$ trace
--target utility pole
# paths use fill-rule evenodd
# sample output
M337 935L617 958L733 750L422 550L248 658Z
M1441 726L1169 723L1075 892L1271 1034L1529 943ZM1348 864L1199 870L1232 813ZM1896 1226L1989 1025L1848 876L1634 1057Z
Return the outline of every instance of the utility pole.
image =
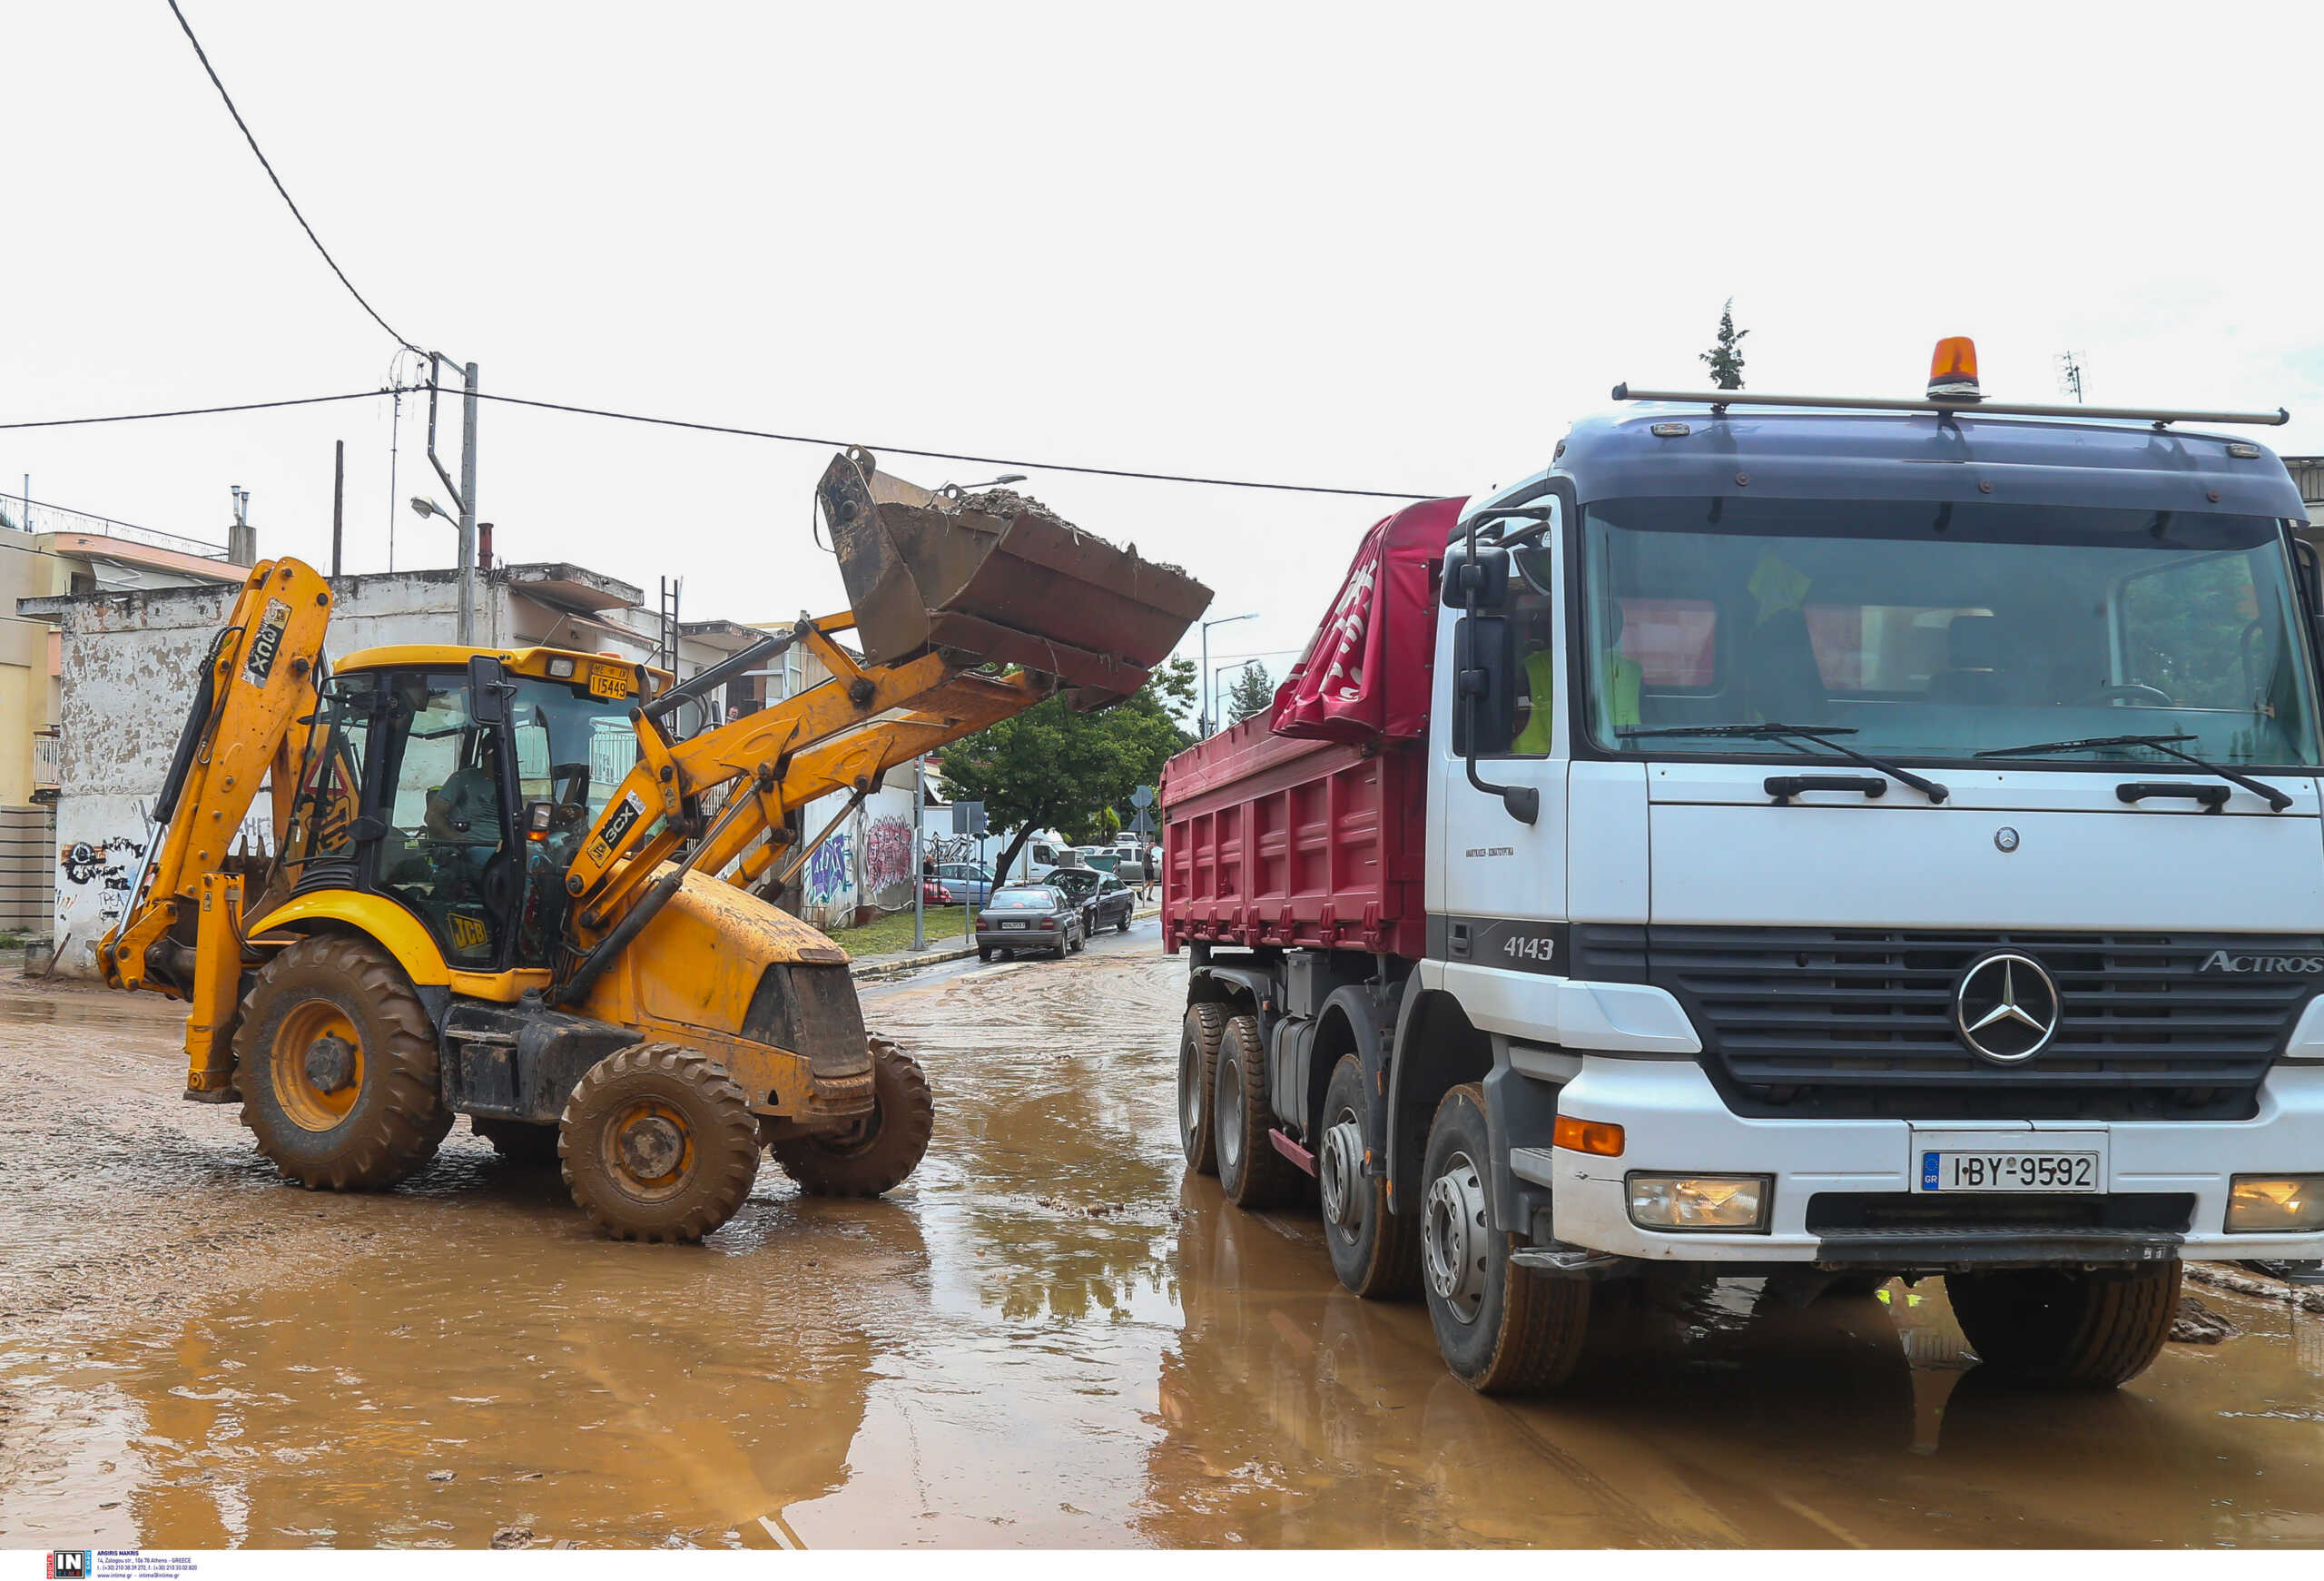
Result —
M2072 350L2057 354L2060 385L2063 393L2070 394L2076 403L2083 402L2083 373L2076 355Z
M911 863L914 900L914 941L912 948L916 953L926 949L925 923L925 848L923 829L925 805L924 756L913 760L914 786Z
M335 441L335 463L331 563L331 576L335 580L342 574L344 488L344 440Z
M461 472L458 558L459 572L458 642L463 647L476 645L477 586L477 519L476 483L478 369L473 361L464 367L463 449Z

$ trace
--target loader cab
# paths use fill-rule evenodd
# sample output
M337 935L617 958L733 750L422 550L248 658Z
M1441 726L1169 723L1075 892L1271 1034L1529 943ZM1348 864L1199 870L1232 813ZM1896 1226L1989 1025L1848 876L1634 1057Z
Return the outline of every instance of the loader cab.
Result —
M655 672L603 657L536 648L495 654L435 647L367 650L345 659L323 689L289 850L299 892L337 887L382 896L419 919L453 970L482 973L550 967L563 925L565 869L637 754L630 711Z

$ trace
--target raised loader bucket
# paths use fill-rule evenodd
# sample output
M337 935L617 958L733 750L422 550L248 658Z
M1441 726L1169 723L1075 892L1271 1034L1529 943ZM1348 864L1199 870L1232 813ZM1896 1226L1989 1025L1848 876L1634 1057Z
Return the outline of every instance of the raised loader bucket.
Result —
M866 658L877 664L899 664L933 648L966 667L998 661L1051 675L1074 690L1073 706L1085 710L1107 706L1136 692L1208 605L1212 592L1178 569L1144 560L1059 519L1036 503L1004 490L978 494L934 493L878 470L875 457L859 448L833 458L818 489Z

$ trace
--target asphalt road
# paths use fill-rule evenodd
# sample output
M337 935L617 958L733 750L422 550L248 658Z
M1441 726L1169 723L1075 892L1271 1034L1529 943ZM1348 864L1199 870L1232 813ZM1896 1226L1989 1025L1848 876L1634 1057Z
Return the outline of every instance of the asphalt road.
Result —
M867 1022L920 1053L940 1094L937 1139L915 1179L881 1203L803 1200L771 1164L739 1217L701 1248L621 1246L595 1238L553 1174L504 1166L462 1126L423 1175L386 1195L314 1195L281 1183L227 1110L182 1103L172 1008L158 1001L0 983L0 1546L546 1545L1845 1546L2314 1544L2324 1540L2324 1316L2231 1291L2190 1287L2239 1333L2217 1345L2177 1344L2130 1389L2102 1398L2017 1395L1985 1379L1949 1318L1938 1283L1795 1308L1743 1281L1624 1315L1567 1394L1515 1405L1476 1399L1443 1372L1420 1308L1355 1301L1333 1281L1312 1212L1242 1216L1178 1165L1171 1092L1185 963L1160 955L1151 921L1063 962L957 963L865 989Z

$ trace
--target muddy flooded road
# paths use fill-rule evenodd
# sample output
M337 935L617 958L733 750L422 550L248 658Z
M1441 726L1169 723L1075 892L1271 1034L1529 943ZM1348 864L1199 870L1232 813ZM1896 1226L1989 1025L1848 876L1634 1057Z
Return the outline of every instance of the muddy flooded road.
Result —
M1334 1282L1313 1214L1242 1216L1179 1167L1171 1093L1184 962L1159 956L1148 924L1066 962L944 969L866 992L868 1020L921 1054L940 1094L936 1142L916 1179L879 1204L802 1200L770 1163L744 1211L702 1248L621 1246L596 1239L551 1172L505 1166L461 1124L428 1171L393 1194L334 1198L281 1184L227 1109L181 1103L175 1016L159 1001L0 983L0 1546L425 1546L1375 1545L1859 1546L2324 1543L2324 1317L2260 1295L2189 1285L2239 1336L2183 1345L2116 1397L2041 1397L1989 1387L1948 1315L1939 1282L1794 1308L1748 1280L1618 1314L1578 1388L1518 1406L1476 1399L1443 1373L1421 1308L1357 1302Z

